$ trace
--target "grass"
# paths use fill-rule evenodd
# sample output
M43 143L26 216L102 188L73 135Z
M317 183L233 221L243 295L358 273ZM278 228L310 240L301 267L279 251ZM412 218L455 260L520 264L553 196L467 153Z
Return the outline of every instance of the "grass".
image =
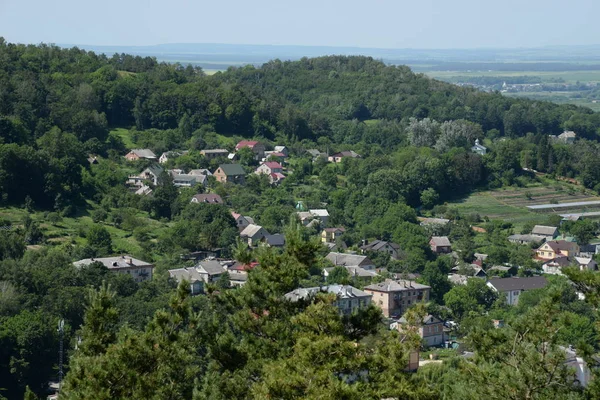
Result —
M126 148L131 149L135 148L135 145L132 140L131 135L129 130L124 128L117 128L110 131L110 135L115 135L121 138Z

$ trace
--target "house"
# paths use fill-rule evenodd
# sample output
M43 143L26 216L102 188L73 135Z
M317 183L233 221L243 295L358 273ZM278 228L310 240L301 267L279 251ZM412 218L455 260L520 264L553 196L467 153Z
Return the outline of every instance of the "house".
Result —
M356 266L361 267L368 270L375 269L375 265L367 256L361 255L342 253L331 252L325 257L330 261L336 266Z
M230 282L230 286L235 287L240 287L246 284L246 283L248 279L248 274L246 273L242 273L234 271L230 271L229 274Z
M543 288L549 283L544 276L534 276L532 277L520 277L498 278L491 278L487 283L488 286L500 294L505 296L508 305L514 305L518 304L519 296L525 291Z
M368 307L371 302L371 295L365 292L348 285L328 285L330 286L303 288L299 288L284 295L285 299L292 302L297 302L301 300L306 301L311 301L318 293L330 293L336 295L336 301L333 303L338 309L341 314L348 315L355 313L360 309Z
M268 177L270 183L275 185L280 183L285 179L285 175L281 173L271 173L273 174L269 174Z
M487 148L484 146L480 144L479 139L476 139L475 142L474 146L471 147L471 151L474 153L481 155L485 155L487 152Z
M579 254L579 248L576 243L563 240L556 241L548 241L540 246L536 251L537 258L544 260L551 260L557 258L560 254L571 258Z
M203 282L208 283L214 283L226 272L221 263L215 260L205 260L198 263L195 267Z
M389 318L396 316L398 317L403 315L409 307L419 302L429 300L431 287L407 280L393 280L387 279L383 282L377 283L369 285L364 288L365 292L371 294L373 303L382 309L384 316Z
M418 328L418 333L422 340L423 344L427 347L443 345L445 341L444 326L443 321L431 315L427 315L423 317ZM396 325L398 331L402 332L406 330L408 325L407 318L401 317Z
M270 234L262 227L258 225L253 224L249 224L240 232L240 236L242 239L247 241L249 246L255 246L262 240L266 238Z
M219 204L223 204L223 200L222 199L218 194L207 193L205 194L197 194L192 197L191 202L194 203L198 203Z
M255 158L258 160L264 158L265 152L265 145L257 141L253 141L243 140L238 143L235 148L236 152L243 148L247 147L251 149L255 154Z
M277 247L281 248L284 247L285 243L285 236L281 234L273 234L271 235L267 235L264 240L266 244L270 247Z
M204 289L204 282L198 271L193 267L186 268L182 268L169 270L169 276L174 279L179 283L180 283L184 280L190 283L190 291L191 295L195 295L203 293Z
M546 238L546 240L550 240L555 239L558 235L558 228L550 226L536 225L535 225L531 233L533 235L542 236Z
M574 257L576 262L581 270L589 270L594 271L598 270L598 265L596 261L593 258L589 257Z
M197 184L200 177L195 175L186 174L178 173L174 169L170 171L173 181L173 185L177 187L192 187Z
M595 256L593 255L599 254L600 250L600 246L596 244L588 244L586 245L581 245L580 248L579 256L583 257L587 257L591 258Z
M236 223L236 225L240 231L247 227L252 222L249 222L247 218L240 214L231 211L231 214L234 219Z
M193 169L188 172L189 175L200 176L212 176L212 173L207 169Z
M225 183L231 183L244 184L245 180L245 172L243 168L240 164L221 164L218 168L213 174L218 182Z
M328 157L328 161L331 162L338 163L342 162L343 158L360 158L361 156L355 152L351 150L349 151L344 151L337 153L334 154Z
M298 217L303 226L311 227L315 225L319 225L321 220L311 213L307 211L300 211L296 213Z
M325 228L321 233L321 241L324 243L334 243L344 234L345 230L342 226L337 228Z
M386 241L379 240L375 240L369 243L364 241L365 244L360 248L363 254L369 251L378 252L383 252L389 254L392 259L398 259L399 257L400 246L398 244Z
M134 149L125 155L125 158L129 161L134 161L142 159L152 160L156 160L156 155L149 149Z
M289 157L289 149L285 146L274 146L274 151L281 154L285 157Z
M543 272L547 274L558 275L563 275L562 268L571 266L571 262L568 257L561 255L556 258L548 261L543 264L542 267Z
M316 149L309 149L305 152L311 156L313 162L320 158L327 158L327 154L325 153L323 153Z
M188 151L166 151L168 152L163 152L159 158L159 163L163 164L168 162L169 159L173 159L183 155L188 154Z
M96 262L102 263L110 271L125 274L132 276L135 282L140 282L152 279L154 265L150 263L137 259L127 255L122 256L84 259L74 262L73 265L79 268L84 267Z
M263 163L255 170L256 175L257 174L266 174L268 175L276 173L281 173L283 172L283 168L281 164L277 162L273 161L267 161Z
M89 164L91 165L95 165L98 164L98 160L96 156L90 155L87 159Z
M532 244L533 243L543 243L546 239L546 237L544 236L529 234L513 234L515 235L510 235L508 238L509 242L517 244L528 245Z
M322 226L327 226L329 215L328 211L325 209L309 209L310 213L321 221Z
M200 153L202 155L207 159L210 160L217 158L221 158L219 157L225 158L229 155L229 151L224 149L207 149L205 150L201 150Z
M286 156L282 153L274 151L265 151L265 156L262 161L273 160L282 163L285 161Z
M163 171L164 171L162 167L158 165L153 165L143 170L139 175L130 175L128 178L128 183L137 186L144 186L145 182L148 181L152 183L155 187L158 183L158 180Z
M433 252L440 254L445 253L443 254L450 253L451 253L451 244L447 236L433 236L430 241L429 243Z
M566 144L571 144L575 142L576 137L576 133L572 131L564 131L564 132L559 135L558 134L557 140Z

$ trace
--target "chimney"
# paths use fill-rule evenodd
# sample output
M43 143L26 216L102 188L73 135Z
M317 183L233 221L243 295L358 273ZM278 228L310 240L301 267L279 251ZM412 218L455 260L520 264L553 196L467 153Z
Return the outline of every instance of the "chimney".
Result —
M131 257L130 259L129 257L128 262L130 265L133 265L133 261Z

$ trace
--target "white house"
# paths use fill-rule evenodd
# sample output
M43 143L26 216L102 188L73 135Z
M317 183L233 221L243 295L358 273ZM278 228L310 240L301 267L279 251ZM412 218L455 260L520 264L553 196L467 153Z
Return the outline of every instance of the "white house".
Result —
M471 147L471 151L478 154L483 155L485 155L487 152L487 148L484 146L480 144L479 139L476 139L475 142L474 146Z
M499 278L491 278L486 284L501 295L504 294L508 305L515 305L518 303L519 297L522 293L526 291L545 287L548 283L545 277L541 276L535 276L531 277L521 277Z

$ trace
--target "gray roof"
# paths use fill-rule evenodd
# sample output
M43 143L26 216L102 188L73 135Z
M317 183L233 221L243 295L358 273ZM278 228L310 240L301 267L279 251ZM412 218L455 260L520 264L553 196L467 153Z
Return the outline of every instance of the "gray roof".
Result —
M299 288L284 295L285 299L295 302L304 299L304 300L309 299L320 293L331 293L335 294L340 298L346 299L347 298L372 297L371 295L349 285L329 285L329 286L305 288Z
M533 235L537 235L552 236L557 233L558 228L551 226L535 225L531 233Z
M428 325L436 323L442 323L443 321L438 318L433 316L434 315L427 314L429 315L425 315L421 321L422 325ZM401 317L398 321L399 323L404 324L408 323L408 321L403 317Z
M379 240L374 240L374 241L362 246L361 245L361 250L368 251L379 251L385 248L386 245L388 245L395 250L399 250L401 248L398 244L390 242Z
M193 169L188 172L189 175L200 176L210 176L213 174L207 169Z
M510 241L533 242L541 242L545 241L546 237L545 236L528 234L515 234L509 236L508 239Z
M284 246L285 242L285 238L283 235L279 234L275 234L271 235L267 235L265 238L266 242L271 246Z
M156 158L156 155L149 149L132 149L131 152L137 155L141 158L147 158L151 159Z
M160 165L156 164L155 164L148 167L143 171L141 172L143 173L147 171L154 175L154 176L159 177L160 175L164 170Z
M248 275L249 274L240 272L232 271L227 272L229 273L230 281L245 282L248 280Z
M376 283L365 287L364 289L382 292L387 292L404 291L416 289L430 289L430 286L420 284L412 281L405 280L401 280L393 281L395 280L386 279L384 282Z
M217 275L221 274L225 272L225 270L221 264L217 261L211 260L205 260L200 262L199 262L197 266L196 267L199 271L200 272L205 272L209 275Z
M79 267L86 266L95 262L99 262L108 268L111 269L129 268L136 267L153 267L152 264L132 257L127 255L110 257L98 258L92 258L84 259L77 261L73 263L74 266Z
M253 237L259 233L262 228L266 235L268 235L268 234L260 225L250 224L244 228L240 234L240 236L244 237L248 237L252 238Z
M337 266L353 266L370 265L374 265L372 261L368 257L363 255L349 254L343 253L331 252L325 257L330 261Z
M201 154L220 154L224 153L229 154L229 151L225 149L207 149L201 151Z
M541 276L535 276L533 277L522 277L500 278L492 278L487 282L491 285L498 291L501 292L513 290L529 290L541 288L545 287L548 283L545 277Z
M431 239L431 243L432 241L434 245L439 246L451 246L451 244L447 236L433 236Z
M245 172L243 168L240 164L222 164L218 166L220 167L227 176L230 176L245 175Z
M557 136L560 138L574 138L576 137L576 133L573 131L565 131L559 135Z
M218 204L222 204L223 202L222 198L217 194L207 193L203 193L205 194L197 194L192 197L192 202L203 203Z
M184 268L169 270L169 275L180 283L184 280L186 280L192 283L202 280L201 276L197 270L192 267Z

